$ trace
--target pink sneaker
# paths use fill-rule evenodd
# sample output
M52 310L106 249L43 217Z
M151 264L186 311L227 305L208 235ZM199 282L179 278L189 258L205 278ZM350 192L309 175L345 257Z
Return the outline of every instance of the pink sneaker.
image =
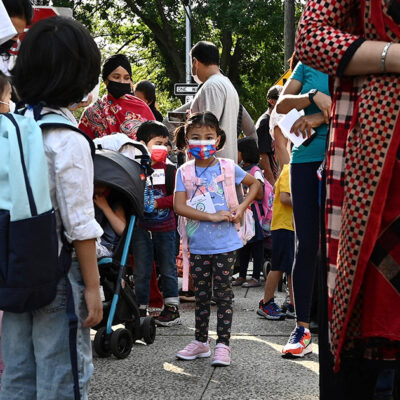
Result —
M184 360L193 360L197 358L202 358L209 357L211 354L209 343L205 343L195 340L194 339L191 343L186 346L183 350L179 351L176 355L177 358Z
M218 343L215 347L213 360L212 361L211 365L214 366L229 366L231 362L231 351L230 347L222 343Z

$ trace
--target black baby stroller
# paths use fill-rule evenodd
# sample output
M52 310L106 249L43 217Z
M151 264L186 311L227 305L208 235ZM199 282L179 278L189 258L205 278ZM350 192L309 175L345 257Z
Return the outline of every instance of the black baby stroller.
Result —
M155 342L156 328L153 317L140 318L139 310L133 288L132 272L126 268L126 263L135 225L136 217L143 215L144 201L144 192L146 176L150 171L146 160L142 159L141 165L117 152L108 150L97 150L94 159L94 177L95 183L106 185L122 196L126 202L125 209L130 218L129 223L119 242L112 258L103 258L99 260L100 281L104 291L103 312L104 316L102 322L94 328L97 332L94 341L94 348L99 357L108 357L111 353L118 358L125 358L130 354L134 341L142 339L148 344ZM112 325L124 324L126 328L119 328L113 332Z

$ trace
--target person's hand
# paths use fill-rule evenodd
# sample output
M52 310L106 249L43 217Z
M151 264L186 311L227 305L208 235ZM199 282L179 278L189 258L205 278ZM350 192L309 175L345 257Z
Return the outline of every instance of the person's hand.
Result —
M85 301L88 311L88 315L83 324L83 327L93 327L100 323L103 317L103 308L101 299L100 294L100 290L98 286L93 288L85 288L84 295Z
M313 99L316 105L321 111L324 117L324 122L328 124L329 123L331 107L332 102L330 96L318 91L315 95Z
M232 220L232 216L230 211L227 211L223 210L215 213L209 214L210 222L221 222L225 221L229 222Z
M291 132L298 136L302 135L305 138L310 137L312 133L312 129L317 127L324 123L324 117L322 113L318 113L314 114L306 115L301 117L293 124L291 128Z
M236 224L240 222L243 217L243 216L245 209L239 205L230 210L232 217L232 222Z
M158 209L158 204L156 200L154 200L154 209Z
M88 99L79 103L69 106L68 109L73 112L74 111L81 108L85 108L91 104L92 102L93 96L91 93L88 97Z
M102 195L95 194L94 197L94 202L98 208L104 212L105 209L109 207L109 205L107 199Z

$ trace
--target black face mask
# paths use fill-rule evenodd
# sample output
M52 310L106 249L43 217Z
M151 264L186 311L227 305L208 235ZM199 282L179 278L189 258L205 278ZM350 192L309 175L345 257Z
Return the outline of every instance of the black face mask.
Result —
M114 81L109 81L107 88L108 92L115 98L118 99L126 94L132 93L131 92L131 87L130 83L122 83Z
M7 41L0 45L0 55L8 56L10 55L9 52L10 50L16 42L13 40L11 39Z

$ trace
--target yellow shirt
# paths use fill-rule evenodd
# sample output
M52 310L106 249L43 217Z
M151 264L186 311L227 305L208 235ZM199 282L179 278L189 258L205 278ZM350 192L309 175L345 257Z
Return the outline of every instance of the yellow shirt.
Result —
M293 222L293 211L292 207L282 204L280 200L280 193L285 192L290 193L289 166L289 164L285 164L279 177L275 184L275 195L273 205L273 213L271 226L271 230L284 229L294 231Z

